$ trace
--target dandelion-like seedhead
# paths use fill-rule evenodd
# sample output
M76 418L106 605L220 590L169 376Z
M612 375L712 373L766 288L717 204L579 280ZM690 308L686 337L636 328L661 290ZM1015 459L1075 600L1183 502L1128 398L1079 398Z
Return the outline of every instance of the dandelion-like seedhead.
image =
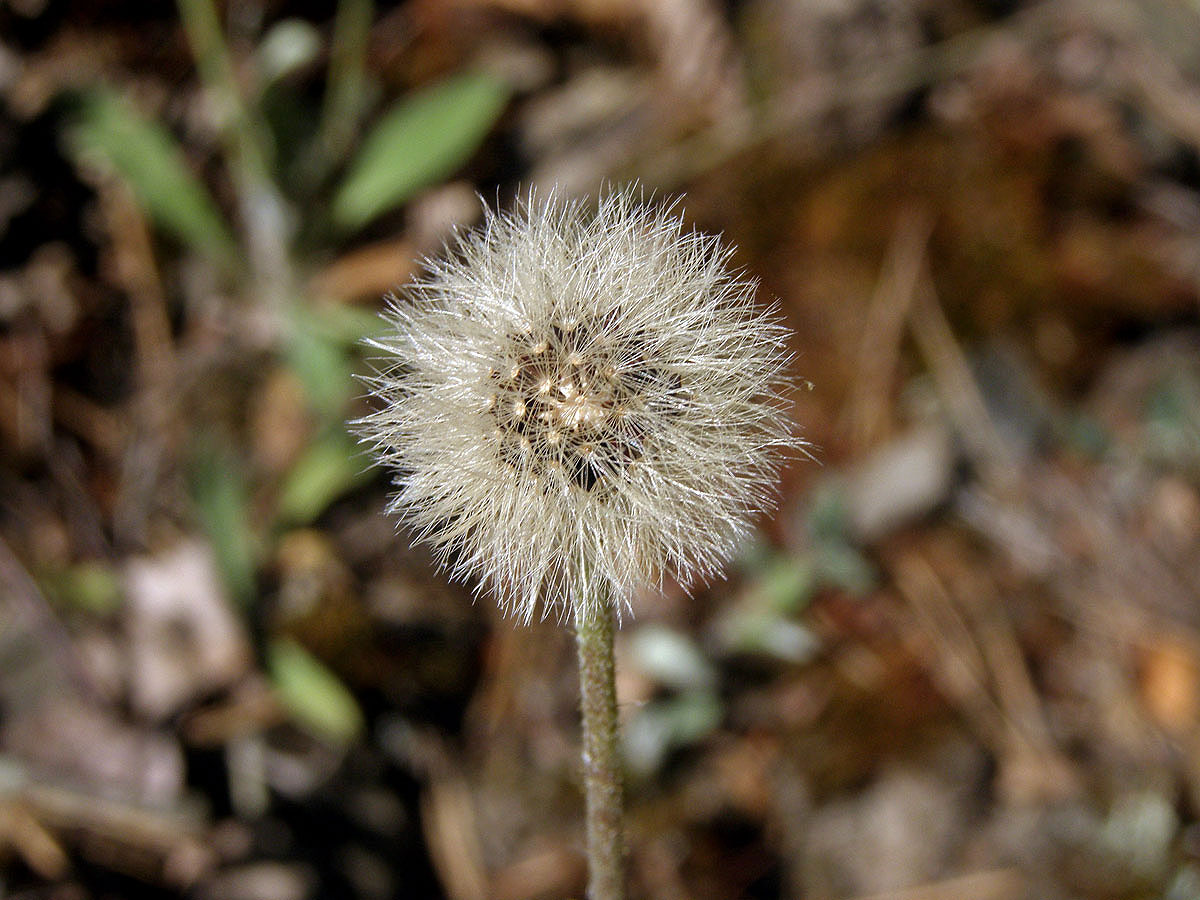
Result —
M494 592L506 611L526 621L540 613L565 615L595 602L627 607L634 592L670 573L685 583L714 574L760 511L772 503L780 448L795 447L782 397L788 356L785 328L754 304L755 281L728 269L729 254L717 239L686 229L675 207L643 206L629 190L604 195L596 212L551 194L529 196L513 213L489 214L483 226L464 235L389 307L390 334L369 343L384 354L368 384L382 403L357 424L361 436L396 473L398 492L390 506L458 577L475 577Z

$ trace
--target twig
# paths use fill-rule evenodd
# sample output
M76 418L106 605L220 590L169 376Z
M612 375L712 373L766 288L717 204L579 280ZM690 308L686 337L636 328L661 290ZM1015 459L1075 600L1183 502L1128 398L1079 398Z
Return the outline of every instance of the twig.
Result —
M927 560L914 553L906 553L893 561L890 568L896 586L915 612L924 630L933 643L935 651L930 667L932 676L949 698L955 702L979 737L1000 757L1005 753L1005 725L1002 712L988 690L988 677L986 664L977 647L967 623L948 597L945 587Z
M885 414L891 402L891 385L903 335L903 327L918 291L917 286L932 225L932 217L927 209L919 207L904 214L896 226L884 268L868 308L858 353L857 376L854 380L845 413L855 449L865 450L878 437Z
M999 759L1003 791L1024 800L1030 795L1062 794L1078 787L1069 764L1055 746L1045 714L1012 627L1003 614L1000 598L984 580L961 570L948 587L929 561L915 553L906 553L892 565L897 586L916 611L937 648L933 673L958 703L970 721ZM953 558L944 561L955 569Z
M212 849L205 844L200 820L182 813L160 812L74 790L65 786L30 780L16 788L11 797L42 826L52 832L81 834L83 853L96 862L145 880L166 882L179 887L189 886L213 866L215 859Z
M909 319L915 340L931 371L938 391L952 419L957 432L984 481L1004 493L1010 493L1020 480L1013 454L995 426L968 362L938 301L931 278L926 271L918 281L916 298Z
M795 132L837 110L900 97L965 70L977 60L982 47L999 35L1010 33L1037 33L1059 12L1059 4L1047 1L1014 15L999 25L978 28L934 45L884 59L872 59L868 64L833 75L819 72L772 96L760 109L729 116L692 137L656 151L631 166L634 173L650 183L669 186L685 182L732 159L739 154L774 139Z
M69 866L69 858L61 845L49 831L42 826L23 804L17 801L0 797L0 854L10 848L16 851L28 867L45 881L57 881L65 876Z

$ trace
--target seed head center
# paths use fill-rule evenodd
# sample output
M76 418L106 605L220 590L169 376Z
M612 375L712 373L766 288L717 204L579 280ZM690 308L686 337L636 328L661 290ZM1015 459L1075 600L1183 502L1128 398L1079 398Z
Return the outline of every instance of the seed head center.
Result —
M561 386L559 392L564 399L557 400L551 395L546 405L554 412L547 417L548 421L557 420L563 429L577 431L582 428L601 427L612 413L611 391L605 391L608 397L594 391L578 392L568 380Z
M561 478L566 484L589 492L610 481L643 455L646 425L637 413L647 407L647 391L662 381L661 374L650 365L635 339L619 342L594 340L591 323L574 323L568 328L553 326L541 337L527 333L509 336L510 346L524 348L492 367L489 377L487 408L494 420L500 458L509 466L535 478Z

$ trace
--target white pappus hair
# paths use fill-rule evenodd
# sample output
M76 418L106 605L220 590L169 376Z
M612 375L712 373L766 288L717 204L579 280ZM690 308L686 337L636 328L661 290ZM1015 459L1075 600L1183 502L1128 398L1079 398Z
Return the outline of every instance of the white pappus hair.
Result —
M578 613L588 604L603 603L626 611L635 592L670 574L686 584L716 573L759 512L773 503L780 450L803 445L791 432L784 400L787 332L771 312L755 307L755 281L727 267L730 253L718 239L686 228L676 206L644 205L631 190L613 190L602 195L597 209L532 191L509 213L489 213L481 228L464 233L388 306L389 333L368 343L382 355L367 383L379 402L376 410L354 423L361 438L396 475L397 493L389 506L458 578L476 577L478 586L492 591L506 612L526 621L537 615Z

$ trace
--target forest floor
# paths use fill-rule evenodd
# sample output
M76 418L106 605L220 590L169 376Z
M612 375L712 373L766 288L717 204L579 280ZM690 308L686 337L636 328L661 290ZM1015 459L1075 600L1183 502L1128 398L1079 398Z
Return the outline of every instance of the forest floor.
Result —
M659 900L1140 900L1200 899L1200 42L1200 6L1180 0L821 0L411 0L397 5L262 3L103 4L85 0L0 2L0 898L552 900L584 893L577 691L571 630L552 620L522 627L442 574L384 512L390 479L361 455L344 424L369 408L360 383L383 304L451 234L534 185L588 198L609 181L684 200L687 220L730 241L795 335L795 420L814 457L788 463L779 508L715 583L638 597L618 636L618 682L627 763L631 895Z

